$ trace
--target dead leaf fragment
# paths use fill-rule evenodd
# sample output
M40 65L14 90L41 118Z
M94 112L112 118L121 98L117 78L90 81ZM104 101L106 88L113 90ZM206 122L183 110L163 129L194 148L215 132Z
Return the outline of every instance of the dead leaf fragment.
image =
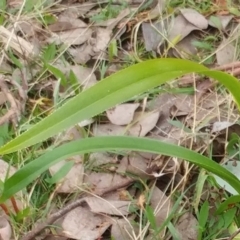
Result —
M128 215L129 213L129 208L131 204L131 201L123 201L105 200L100 198L92 197L87 197L85 199L90 208L91 211L95 213L101 213L118 216Z
M132 104L122 104L115 107L111 109L107 110L107 116L111 123L117 125L126 125L130 123L133 119L135 110L139 107L140 104L138 103L134 103Z
M113 219L113 223L111 229L111 236L112 236L114 240L125 240L132 239L131 234L133 231L133 226L132 226L124 219ZM137 228L136 231L134 232L137 232Z
M61 32L53 33L52 31L51 36L51 37L47 39L47 42L50 43L60 44L63 43L69 45L69 46L74 45L80 45L82 44L91 38L92 32L93 31L89 28L76 28L78 29L69 30Z
M133 122L137 122L134 125L129 128L129 132L131 136L138 136L142 137L144 136L153 129L156 125L160 116L160 112L158 111L153 111L151 112L147 112L143 113L139 112L140 113L136 112L134 116Z
M176 228L179 234L180 239L183 240L193 240L197 239L198 235L198 231L197 227L199 224L196 218L189 212L186 212L188 213L184 213L179 219Z
M200 29L206 29L208 26L208 21L205 17L195 10L194 9L186 8L184 9L180 9L180 11L187 21L195 26Z
M71 157L71 159L69 159L61 161L54 165L49 168L50 173L52 176L56 174L60 169L64 167L66 163L70 160L75 162L71 169L70 170L67 174L67 175L63 177L64 178L60 180L59 185L56 190L56 192L61 193L73 193L78 190L80 186L82 186L84 175L84 167L82 163L81 164L82 159L81 156L74 156L76 157Z
M68 49L68 51L72 56L75 63L80 64L84 64L89 61L94 54L95 54L92 49L92 46L88 44L84 43L86 44L83 44L79 47L77 47L73 48L73 47Z
M223 40L223 41L220 45L216 51L217 64L222 65L227 64L233 62L235 59L235 47L232 42L228 42L225 40Z
M86 207L79 207L66 214L65 216L62 223L63 232L64 236L75 239L94 240L99 239L106 230L111 224L108 219L107 217L93 213Z
M186 37L191 32L198 29L198 27L197 27L188 21L186 19L183 15L179 14L173 21L172 26L170 29L168 36L169 40L172 41L177 39L179 41Z
M155 213L155 216L156 226L161 226L163 223L167 218L171 211L171 208L172 204L170 200L160 189L155 186L152 191L151 196L150 204ZM160 233L160 237L162 234L163 233Z
M147 51L157 51L164 39L163 36L165 35L164 32L166 27L167 21L160 21L152 23L143 22L142 25L142 29L145 47Z
M80 84L86 89L96 84L97 82L97 81L96 77L91 68L84 67L79 65L74 65L69 68L68 69L68 73L69 75L71 69L75 75L78 79Z
M216 28L220 30L225 30L233 18L233 15L218 15L216 16L211 16L208 21L209 25Z
M105 51L107 47L109 42L110 42L112 31L104 28L98 28L95 33L96 34L96 38L95 39L91 39L91 44L93 47L93 51L96 53L98 53L102 51Z

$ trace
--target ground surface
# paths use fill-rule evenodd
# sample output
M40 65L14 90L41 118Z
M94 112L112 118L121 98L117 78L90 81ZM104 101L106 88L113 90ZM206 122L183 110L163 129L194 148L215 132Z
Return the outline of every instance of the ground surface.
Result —
M170 0L124 1L110 0L102 1L8 0L0 2L0 41L1 45L0 66L0 102L1 106L0 131L0 140L1 146L47 116L69 99L110 75L129 66L150 59L171 57L191 60L230 73L236 77L240 76L239 47L239 24L240 18L239 3L225 0L184 1ZM14 239L80 239L84 240L107 239L121 240L136 239L179 239L183 240L208 239L234 239L232 234L239 226L237 206L215 216L214 211L222 201L235 192L218 179L182 160L158 155L135 152L103 153L97 152L64 160L53 166L23 191L3 205L0 228L0 234L3 240ZM20 152L3 156L1 163L0 176L3 181L7 172L11 174L24 165L55 146L74 140L90 136L121 135L148 137L180 145L192 149L213 159L220 164L226 163L225 167L237 175L239 171L238 140L231 144L231 140L240 134L239 115L232 98L225 90L210 79L198 76L190 75L170 82L136 97L130 101L112 108L98 116L84 121L49 140ZM40 231L38 222L49 223L49 213L58 213L67 204L72 204L73 211L66 210L66 214L54 222L54 226Z

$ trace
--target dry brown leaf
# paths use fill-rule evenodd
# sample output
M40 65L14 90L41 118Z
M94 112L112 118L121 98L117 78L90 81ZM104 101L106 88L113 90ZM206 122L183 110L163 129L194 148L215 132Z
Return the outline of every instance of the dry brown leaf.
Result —
M208 21L205 17L195 10L194 9L186 8L184 9L180 9L180 11L187 21L195 26L200 29L206 29L208 26Z
M216 51L217 64L221 65L233 62L235 61L235 47L232 42L228 42L227 40L223 40L223 42L221 43Z
M59 44L63 43L69 46L74 45L80 45L82 44L91 38L92 34L92 30L89 28L78 28L76 29L70 30L62 32L55 33L51 33L51 35L47 40L48 43L52 43Z
M116 136L123 135L138 136L143 137L155 127L160 115L160 113L156 111L151 111L153 112L146 112L144 113L140 112L136 112L134 115L133 122L134 124L126 127L124 126L120 126L112 124L99 124L101 125L95 124L93 127L93 132L94 136Z
M39 54L39 52L37 52L35 46L29 42L18 36L14 33L13 33L4 27L2 26L0 26L0 34L1 42L5 43L3 44L5 45L12 48L18 53L26 58L31 58Z
M124 104L118 105L113 108L106 111L107 115L108 118L111 123L117 125L128 125L133 119L135 110L139 107L140 104L138 103L126 103L128 104Z
M90 68L84 67L80 65L71 65L63 66L56 64L54 66L60 69L65 75L69 76L71 70L74 73L77 78L79 82L79 83L83 89L86 89L96 84L97 82L96 77L92 69ZM70 83L66 86L61 88L59 92L63 93L67 90L70 90L67 88L71 87L70 88L72 87L72 83ZM56 82L53 82L53 89L55 86ZM73 94L75 94L74 92Z
M173 54L174 56L179 58L180 57L186 59L188 59L197 54L197 50L195 46L193 45L193 41L197 40L197 37L193 34L191 33L175 45L175 48L172 49Z
M107 200L103 199L94 197L86 197L85 200L89 206L91 211L95 213L104 214L106 214L118 216L128 215L129 213L129 208L131 204L131 201L125 201Z
M88 62L95 53L94 53L91 45L85 43L78 47L74 48L69 48L68 51L72 56L75 63L82 64L86 64L84 63Z
M91 68L87 68L79 65L72 65L66 70L68 70L67 74L71 73L70 72L71 69L75 75L78 79L80 84L81 84L84 89L86 89L96 84L97 82L97 81L96 77Z
M72 30L78 28L87 28L87 24L82 21L83 20L71 18L64 16L60 16L58 19L58 21L52 24L48 25L48 29L53 32L58 32Z
M144 113L140 112L136 112L134 115L134 117L133 122L136 123L129 128L129 132L131 136L138 136L142 137L144 136L153 129L156 125L160 116L160 112L158 111L154 111L150 112L146 112Z
M186 37L187 36L194 30L198 30L198 27L197 27L191 23L187 21L185 17L180 14L173 20L172 26L169 31L168 38L171 41L175 40L176 42L176 38L179 41Z
M197 220L191 213L187 212L188 213L185 213L180 217L176 226L176 230L177 230L179 234L180 240L194 240L198 238L198 231L197 226L198 228L199 224Z
M110 19L103 21L101 21L94 23L94 26L108 27L106 28L111 31L112 31L123 18L124 18L135 11L137 9L131 8L127 8L123 10L118 14L119 15L115 18Z
M74 4L74 3L63 5L62 6L63 9L66 9L59 15L61 16L70 17L68 18L73 18L77 19L77 18L81 17L89 11L98 4L96 3L98 2L88 2L84 3L78 3Z
M169 198L167 198L165 194L158 188L155 186L152 191L151 194L151 198L150 203L155 213L155 216L156 226L161 226L163 223L167 218L171 211L172 204ZM163 236L161 232L159 236Z
M131 153L131 155L123 158L120 162L116 171L117 173L121 174L125 174L129 173L132 175L142 178L152 178L147 172L148 167L148 163L147 160L140 155L136 153Z
M86 171L84 179L84 183L96 192L100 193L103 192L111 186L111 188L115 188L115 185L117 188L120 184L120 183L124 185L124 183L128 184L129 183L129 179L130 178L121 176L118 174L95 172L88 172Z
M82 136L82 135L79 128L76 127L72 127L67 130L59 134L55 139L55 143L53 144L58 145L71 141L76 140L77 140L83 137Z
M64 160L57 163L49 168L50 173L52 176L58 172L61 168L63 168L68 161L72 161L75 163L74 164L71 169L64 178L60 180L59 185L56 191L60 193L72 193L77 190L80 186L82 186L84 175L84 167L82 163L82 157L79 155ZM78 128L79 127L73 127L69 129L58 135L55 140L55 145L59 145L68 142L82 138L82 135Z
M49 168L49 171L52 176L56 174L60 169L64 167L66 163L70 161L70 160L75 162L71 169L67 174L67 175L63 177L58 184L58 186L56 190L56 192L61 193L73 193L77 191L82 185L83 184L84 172L84 167L82 163L82 157L80 156L75 156L65 160L61 161L54 165Z
M109 220L109 218L91 212L87 206L83 207L80 207L76 208L65 215L65 216L62 223L63 232L64 236L75 239L94 240L99 239L106 230L111 224Z
M216 15L218 16L213 16L208 20L208 24L211 26L221 30L225 30L233 18L233 15Z
M116 125L109 123L111 124L94 124L93 127L92 131L94 136L114 136L129 135L129 134L126 129L126 127Z
M88 160L89 164L91 167L95 167L110 163L115 164L113 163L117 163L118 159L117 161L116 155L115 157L110 155L111 154L100 152L93 152L95 153L91 153Z
M0 217L0 239L3 240L9 240L11 239L12 231L11 227L7 219L5 218L7 217L1 216Z
M35 36L37 32L42 31L42 27L40 23L35 20L35 19L22 18L14 24L14 30L16 34L19 32L23 35L25 39L31 37Z
M158 51L158 49L161 45L162 44L164 39L163 36L165 36L166 27L167 29L168 27L168 21L158 21L156 22L151 23L143 22L142 24L142 28L143 36L145 47L147 51Z
M97 28L96 32L95 30L96 37L94 40L92 37L91 42L91 44L95 53L99 53L100 52L105 51L110 41L111 37L112 31L104 28Z
M132 232L137 232L138 230L136 225L133 226L124 219L119 219L116 218L112 219L113 223L111 229L111 236L112 236L114 240L128 240L132 239Z

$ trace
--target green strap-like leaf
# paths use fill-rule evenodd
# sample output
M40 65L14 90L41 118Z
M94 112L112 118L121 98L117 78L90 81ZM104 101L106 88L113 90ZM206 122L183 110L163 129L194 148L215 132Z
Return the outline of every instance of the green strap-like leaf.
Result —
M146 138L126 137L122 137L100 137L88 138L68 143L44 154L35 160L29 163L19 170L5 182L2 196L0 200L3 202L16 193L25 187L51 166L61 160L74 155L92 152L116 150L121 150L121 149L145 152L150 152L184 159L201 167L213 173L222 178L226 181L240 193L240 182L234 175L224 168L208 158L188 149L175 145Z
M41 121L29 130L0 148L0 153L1 155L16 151L40 142L83 120L90 118L112 107L165 82L185 74L193 72L202 73L216 79L224 85L231 92L240 107L240 84L237 79L225 73L216 71L211 71L202 65L190 61L177 59L156 59L140 63L118 72L108 77L89 89L79 94L57 110L52 114Z

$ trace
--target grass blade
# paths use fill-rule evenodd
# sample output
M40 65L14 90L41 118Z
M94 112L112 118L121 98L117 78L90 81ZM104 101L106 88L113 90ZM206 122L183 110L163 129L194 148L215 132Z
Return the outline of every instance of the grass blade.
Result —
M74 155L101 151L122 150L122 149L134 151L149 152L160 154L187 160L217 175L229 183L240 193L240 182L233 174L215 162L208 158L188 149L168 143L146 138L126 137L96 137L92 138L88 138L68 143L48 152L26 165L5 181L4 188L0 201L4 201L25 187L34 180L51 166L62 160Z
M132 66L116 73L108 77L89 89L79 94L65 104L49 116L44 119L34 126L32 128L0 148L0 153L1 155L13 152L27 147L33 145L46 139L83 120L88 119L102 112L139 94L166 82L167 81L185 74L193 72L202 73L216 79L226 87L231 92L240 107L240 84L237 79L226 73L210 70L202 65L187 60L175 59L155 59L140 63Z

